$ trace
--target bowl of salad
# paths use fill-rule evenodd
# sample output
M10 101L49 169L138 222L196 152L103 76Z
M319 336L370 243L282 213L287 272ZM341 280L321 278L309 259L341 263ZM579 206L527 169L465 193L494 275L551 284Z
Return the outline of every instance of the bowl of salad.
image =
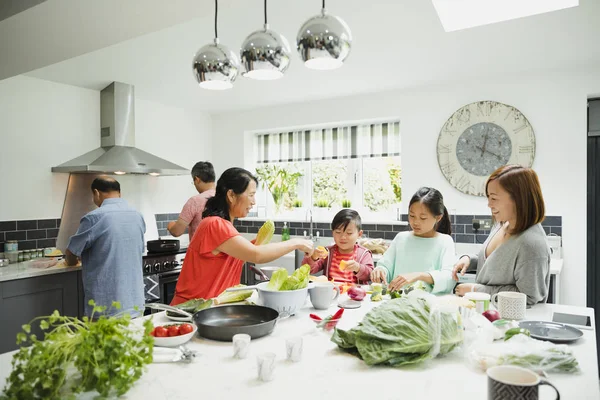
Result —
M174 347L182 345L192 339L198 329L194 324L186 323L173 324L173 323L156 325L150 334L154 337L155 343L156 346L165 347Z

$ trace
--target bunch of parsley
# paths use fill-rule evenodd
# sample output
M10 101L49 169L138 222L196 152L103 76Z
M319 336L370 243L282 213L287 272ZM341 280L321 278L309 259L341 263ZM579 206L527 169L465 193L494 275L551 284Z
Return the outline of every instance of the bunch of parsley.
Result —
M36 318L22 327L24 331L17 334L17 343L22 346L14 356L12 362L12 371L0 399L58 399L73 398L78 393L96 390L102 397L125 394L141 376L145 365L152 362L153 339L150 333L153 327L151 320L146 320L138 330L131 326L129 314L123 313L108 317L104 315L106 307L97 306L91 299L89 303L94 309L91 317L78 318L62 316L56 311L50 316ZM40 320L40 327L45 333L43 340L38 340L35 334L31 334L31 323ZM119 302L113 302L112 307L120 309Z

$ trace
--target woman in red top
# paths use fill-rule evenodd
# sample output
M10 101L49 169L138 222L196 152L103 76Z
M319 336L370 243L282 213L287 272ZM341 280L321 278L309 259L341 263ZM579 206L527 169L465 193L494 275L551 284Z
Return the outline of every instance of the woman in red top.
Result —
M258 180L247 170L240 168L230 168L223 173L217 183L215 195L207 201L202 220L188 248L171 305L175 305L196 298L214 298L227 288L239 284L243 265L245 261L260 264L270 262L296 249L311 253L313 245L312 241L301 239L292 239L288 241L257 246L240 235L233 224L234 219L246 216L255 203L255 196Z

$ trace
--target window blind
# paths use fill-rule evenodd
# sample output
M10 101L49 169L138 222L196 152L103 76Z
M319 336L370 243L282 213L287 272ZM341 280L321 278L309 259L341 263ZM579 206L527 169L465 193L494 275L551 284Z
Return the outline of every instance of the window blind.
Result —
M316 160L327 160L357 158L395 156L400 155L400 131L399 122L384 122L384 123L344 126L321 129L301 130L273 133L255 134L255 159L257 163L292 162Z

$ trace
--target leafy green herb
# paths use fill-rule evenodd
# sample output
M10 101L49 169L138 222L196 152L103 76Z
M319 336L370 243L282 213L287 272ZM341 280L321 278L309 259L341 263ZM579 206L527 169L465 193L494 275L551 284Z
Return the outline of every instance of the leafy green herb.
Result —
M143 324L143 332L131 327L129 314L123 313L112 316L103 315L108 307L96 305L92 299L89 304L94 309L91 318L84 317L80 319L72 317L62 316L56 311L50 316L36 318L23 327L23 331L17 335L17 344L23 345L13 357L12 364L13 368L0 399L62 399L71 397L78 393L96 390L102 396L125 394L141 376L145 365L151 363L154 339L150 334L153 328L152 321L146 320ZM40 319L40 327L45 333L43 340L39 340L31 333L31 324ZM120 303L114 301L111 308L120 309Z

